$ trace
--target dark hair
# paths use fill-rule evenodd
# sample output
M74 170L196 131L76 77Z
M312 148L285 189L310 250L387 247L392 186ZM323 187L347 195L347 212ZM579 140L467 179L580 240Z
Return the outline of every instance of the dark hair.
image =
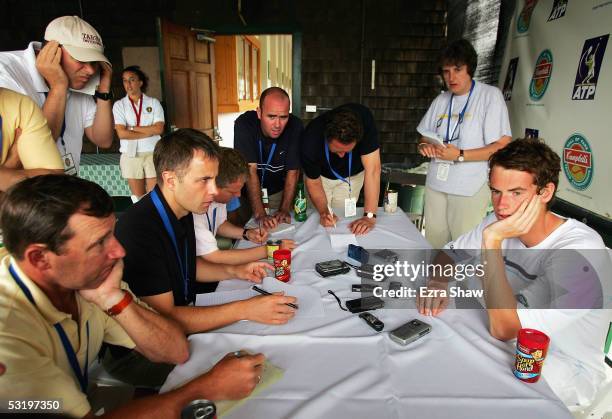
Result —
M517 139L513 141L505 147L492 154L489 159L489 166L491 170L497 165L505 169L516 170L530 173L533 177L534 183L538 188L538 192L548 184L553 183L555 187L555 193L556 193L559 181L559 174L561 170L561 165L559 156L547 145L538 138L531 138L527 139ZM548 203L549 207L553 200Z
M163 184L162 172L167 171L175 171L180 181L183 177L184 173L191 161L196 150L202 151L207 159L219 160L220 154L220 150L218 145L209 137L205 134L197 130L189 128L181 128L162 137L156 144L153 157L158 183Z
M248 164L240 153L234 149L231 148L221 147L221 156L219 160L219 168L218 175L216 178L217 187L222 188L226 187L230 183L234 182L242 178L246 180L248 178L249 172Z
M32 244L43 244L52 252L60 254L62 247L74 234L68 227L70 217L77 213L99 218L107 217L113 213L113 201L106 191L95 183L74 176L60 175L42 175L27 179L15 185L6 192L0 211L0 227L3 233L4 244L9 252L19 260L23 259L26 248Z
M363 126L356 114L347 108L340 108L332 114L330 119L327 121L324 132L326 141L337 140L341 143L346 145L361 141L363 134Z
M461 39L451 43L442 51L439 62L441 71L442 67L446 65L453 65L457 66L466 65L468 74L473 78L477 66L478 58L477 54L470 42L465 39Z
M290 100L288 93L283 89L279 87L270 87L266 89L260 94L259 103L259 109L263 111L263 105L266 97L272 94L280 95L286 97L289 102Z
M123 77L123 73L127 72L131 72L135 74L136 74L139 79L143 83L140 89L142 92L146 92L147 89L149 84L149 79L147 75L141 70L139 66L135 65L131 66L129 66L123 69L121 73Z

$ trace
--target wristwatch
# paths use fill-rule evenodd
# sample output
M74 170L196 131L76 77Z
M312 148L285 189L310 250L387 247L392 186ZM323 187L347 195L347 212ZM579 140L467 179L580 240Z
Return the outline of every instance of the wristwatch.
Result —
M375 218L377 217L376 213L371 212L367 212L366 211L365 216L370 219Z
M103 93L96 90L94 94L94 97L105 101L111 100L113 99L113 95L111 91L110 91L107 93Z
M243 232L242 237L245 241L249 241L248 237L247 236L248 228L244 228Z
M464 150L462 149L460 149L460 153L457 159L458 162L463 162L465 161Z

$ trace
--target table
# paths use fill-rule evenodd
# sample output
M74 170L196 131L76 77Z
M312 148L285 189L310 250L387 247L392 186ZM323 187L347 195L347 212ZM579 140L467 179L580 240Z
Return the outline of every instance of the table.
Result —
M192 356L188 362L175 368L162 388L163 393L207 370L224 354L239 349L264 353L271 362L285 370L282 379L229 414L227 418L332 418L337 419L426 417L430 419L492 417L498 419L522 417L529 418L572 418L571 414L543 380L535 384L526 384L514 378L511 372L514 356L513 346L490 337L486 327L486 312L478 310L448 310L436 318L423 318L414 308L377 310L373 313L385 323L385 331L378 333L367 326L357 315L342 311L327 290L332 288L342 300L360 297L350 291L350 284L359 282L354 272L327 279L317 276L313 268L315 262L344 257L342 253L333 251L324 228L319 225L317 213L312 215L293 232L299 246L292 254L292 283L311 286L321 294L325 317L295 319L282 326L270 326L249 322L242 322L208 333L192 335L189 339ZM358 237L359 244L367 248L429 248L428 244L400 210L392 215L380 212L375 230L365 236ZM432 325L432 333L405 347L399 346L388 338L387 331L417 317ZM219 291L250 287L245 281L230 280L221 282ZM336 228L343 229L350 220L341 220Z
M110 196L130 196L131 194L129 187L126 181L121 175L119 164L120 154L82 154L79 170L79 177L89 180L98 184L104 188Z

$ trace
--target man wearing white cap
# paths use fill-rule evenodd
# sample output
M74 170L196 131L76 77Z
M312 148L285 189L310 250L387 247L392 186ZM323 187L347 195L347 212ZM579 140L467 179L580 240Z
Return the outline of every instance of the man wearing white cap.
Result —
M110 93L112 71L109 60L103 55L104 49L101 37L91 25L76 16L65 16L54 19L46 28L43 45L39 42L30 42L27 49L22 51L0 52L0 87L4 87L29 96L41 107L62 156L65 172L69 174L77 174L79 166L83 133L96 145L103 148L110 147L113 139L112 97Z

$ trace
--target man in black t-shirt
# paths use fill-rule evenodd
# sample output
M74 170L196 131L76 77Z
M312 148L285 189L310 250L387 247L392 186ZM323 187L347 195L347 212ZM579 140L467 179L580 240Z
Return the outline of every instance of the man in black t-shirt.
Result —
M261 261L235 265L212 263L196 257L194 222L192 213L205 213L212 202L217 191L215 180L218 170L219 149L204 133L191 129L181 129L162 137L156 145L154 153L154 161L158 184L153 190L125 212L118 220L115 233L119 241L126 250L124 278L134 293L159 312L177 321L188 334L214 329L245 319L268 324L285 324L294 314L294 310L284 304L294 302L295 298L278 295L254 297L246 300L209 307L195 307L187 306L195 300L195 294L202 291L200 285L225 279L238 278L260 283L270 265Z
M246 112L236 119L234 129L234 148L241 153L249 165L249 177L246 185L249 205L241 205L243 209L250 209L257 219L267 228L273 228L280 222L291 222L290 213L293 203L299 171L299 141L303 128L301 119L289 113L290 101L288 94L282 89L277 87L270 87L262 92L257 110ZM273 215L268 215L266 209L266 194L269 208L279 210ZM251 214L244 214L246 218L250 218Z
M305 183L313 205L319 213L322 226L334 226L337 218L327 207L344 208L346 217L353 216L360 191L364 187L365 200L363 217L352 222L349 227L354 234L364 234L370 231L375 225L380 187L381 165L377 130L372 113L367 107L359 104L346 104L332 110L314 119L305 129L301 142L301 161L305 176Z

